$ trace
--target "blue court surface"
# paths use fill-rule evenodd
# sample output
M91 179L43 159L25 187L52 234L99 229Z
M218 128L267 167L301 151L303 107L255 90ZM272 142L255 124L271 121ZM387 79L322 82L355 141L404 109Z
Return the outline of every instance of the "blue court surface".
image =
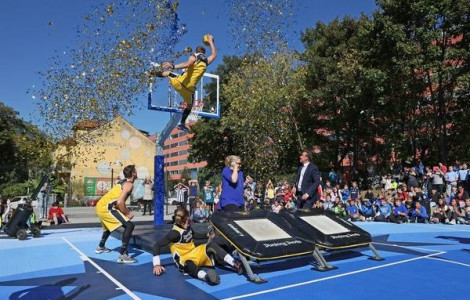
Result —
M325 253L326 260L338 269L321 273L312 269L313 256L307 256L266 262L253 266L253 271L270 282L260 285L248 282L244 276L239 276L227 268L216 268L221 277L221 285L212 286L184 275L176 270L169 255L165 254L162 261L166 268L166 274L158 277L152 275L152 254L131 247L131 254L138 259L138 264L121 265L116 262L121 241L111 237L106 245L115 251L104 254L95 254L94 250L101 236L101 228L67 228L43 231L42 237L20 241L0 234L1 263L0 272L0 299L84 299L88 300L103 299L297 299L467 299L470 275L470 226L459 225L365 223L355 223L372 234L375 247L385 260L375 261L367 259L373 253L366 247L339 252Z

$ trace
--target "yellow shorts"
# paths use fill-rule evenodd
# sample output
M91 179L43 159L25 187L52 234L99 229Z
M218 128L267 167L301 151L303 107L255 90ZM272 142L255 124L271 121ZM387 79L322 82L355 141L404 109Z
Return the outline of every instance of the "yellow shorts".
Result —
M185 265L186 261L193 261L198 267L209 266L213 266L213 264L211 260L207 255L206 250L206 244L202 244L185 254L180 257L179 262L180 265L183 266Z
M181 96L186 104L191 104L193 100L193 97L194 91L190 89L192 88L186 87L179 81L177 77L175 78L169 78L170 83L173 87Z
M99 209L97 209L97 214L100 219L102 226L103 230L108 230L112 232L113 231L121 226L126 224L129 220L125 215L118 210L113 208L109 210L104 207L105 208Z

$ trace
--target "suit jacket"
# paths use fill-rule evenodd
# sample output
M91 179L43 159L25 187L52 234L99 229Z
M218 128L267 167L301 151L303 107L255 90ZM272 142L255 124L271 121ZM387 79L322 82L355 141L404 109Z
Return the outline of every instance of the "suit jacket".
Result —
M318 191L318 187L320 183L320 173L318 167L310 161L305 171L301 185L301 190L302 194L307 193L311 198L315 199ZM301 171L304 165L301 165L298 169L297 175L297 179L295 185L298 192L298 185L300 178Z

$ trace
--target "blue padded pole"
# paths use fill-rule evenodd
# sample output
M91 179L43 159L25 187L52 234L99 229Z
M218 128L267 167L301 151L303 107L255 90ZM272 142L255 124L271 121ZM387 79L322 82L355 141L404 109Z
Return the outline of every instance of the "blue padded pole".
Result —
M157 226L164 225L164 201L165 195L164 172L164 155L155 155L154 174L154 191L155 189L154 198L154 225Z

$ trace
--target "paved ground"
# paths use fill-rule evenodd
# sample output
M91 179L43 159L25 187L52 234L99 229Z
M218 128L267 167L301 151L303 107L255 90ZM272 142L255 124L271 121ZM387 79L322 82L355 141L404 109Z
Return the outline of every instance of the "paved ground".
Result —
M100 227L78 228L62 226L53 230L45 229L39 238L29 237L25 240L18 240L0 234L0 247L3 260L0 270L0 299L23 300L57 299L92 300L156 299L161 300L176 299L180 300L243 299L258 300L313 299L343 300L356 299L366 300L427 299L467 299L470 274L470 227L466 225L367 223L360 221L357 225L372 234L375 246L385 261L367 260L372 254L368 248L362 248L326 253L324 258L337 269L325 272L312 271L312 255L254 263L253 271L269 281L263 285L249 282L245 276L239 276L228 267L217 266L215 270L220 275L221 284L213 286L179 272L169 254L163 254L161 258L167 272L161 276L153 276L152 271L153 255L131 245L130 254L138 259L138 263L125 265L116 263L121 241L113 237L108 240L107 247L113 250L109 253L97 254L93 251L101 236Z
M63 210L68 217L71 223L76 224L82 224L99 223L99 220L95 212L95 207L68 207ZM155 219L153 215L148 215L142 216L143 212L138 210L133 212L135 216L133 220L137 222L146 221L151 222ZM169 205L167 210L166 205L164 208L164 220L166 221L170 220L176 207L173 205ZM45 221L43 218L39 220Z

